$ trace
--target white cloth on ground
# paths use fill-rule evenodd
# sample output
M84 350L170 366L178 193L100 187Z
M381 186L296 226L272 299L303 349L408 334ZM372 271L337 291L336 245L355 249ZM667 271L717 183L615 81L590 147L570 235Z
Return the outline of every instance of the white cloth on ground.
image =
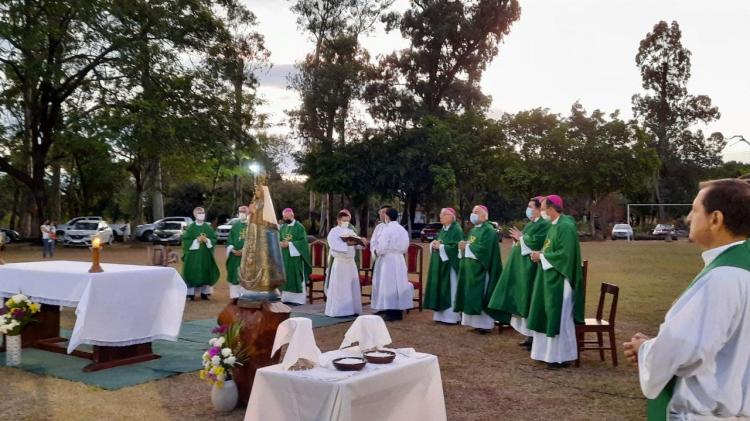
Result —
M375 244L371 246L377 257L373 273L372 298L371 308L378 310L404 310L413 308L414 287L408 280L407 268L404 254L408 252L409 242L409 236L405 229L397 222L393 221L385 225L380 231Z
M170 267L143 266L102 263L103 273L88 273L90 262L49 261L6 264L0 267L0 296L10 297L21 291L33 301L45 304L76 307L76 320L68 346L69 354L80 344L108 346L125 346L149 342L157 339L176 341L180 330L185 303L186 285L177 271Z
M717 267L703 275L677 299L665 316L665 321L660 327L658 336L647 341L641 347L638 355L640 384L645 397L655 398L674 375L678 376L669 410L677 413L675 419L707 419L733 417L750 417L750 272L736 267ZM722 252L738 242L704 252L702 257L707 266Z
M302 357L318 365L321 353L316 344L313 332L311 319L303 317L293 317L284 321L278 326L274 342L271 353L271 357L284 345L289 344L281 364L284 370L288 370L293 365Z
M442 311L434 311L433 316L433 320L445 323L455 324L461 321L461 313L455 312L453 309L453 305L451 307ZM455 270L451 268L450 271L450 285L451 303L455 302L456 291L457 287L457 275Z
M340 348L344 348L350 346L356 342L362 350L377 348L381 348L392 343L391 337L384 321L380 316L374 315L364 315L357 317L345 334L345 336L341 344Z
M361 289L359 281L359 271L355 261L356 251L354 246L350 246L340 237L355 234L351 229L337 226L330 231L327 240L333 261L327 272L325 287L326 301L325 312L326 316L333 317L349 316L362 313L361 294Z
M544 333L532 331L533 342L532 346L531 355L532 359L549 363L562 363L576 360L578 356L577 343L575 331L575 326L573 318L573 298L572 289L568 280L565 278L564 285L560 327L559 334L553 337L549 337Z

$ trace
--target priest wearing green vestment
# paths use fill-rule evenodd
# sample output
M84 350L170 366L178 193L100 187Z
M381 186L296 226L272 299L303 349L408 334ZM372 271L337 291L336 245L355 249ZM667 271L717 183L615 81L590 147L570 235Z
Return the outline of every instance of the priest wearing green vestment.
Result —
M239 206L238 213L239 220L232 225L227 242L227 258L226 262L227 278L229 284L230 299L239 298L242 294L242 289L240 285L239 270L242 259L242 253L245 241L245 236L247 228L247 219L249 210L247 206Z
M433 310L433 320L440 323L451 324L460 323L461 315L453 310L453 304L455 299L458 280L459 258L458 244L463 240L463 231L456 221L456 211L452 208L443 208L440 213L440 221L443 226L437 237L430 245L431 254L423 307Z
M576 225L573 217L563 214L563 201L560 196L550 195L545 198L542 204L542 217L551 224L541 251L536 251L531 254L533 261L542 264L535 277L527 325L532 332L533 340L531 352L532 359L548 363L548 367L554 369L566 366L578 357L575 329L575 323L583 323L584 307L584 298L580 246Z
M286 276L286 283L281 287L282 293L281 297L282 301L289 304L298 305L305 304L307 299L306 290L306 282L311 271L311 259L308 244L306 231L304 227L300 222L296 221L294 213L291 208L285 208L282 213L284 223L280 229L279 235Z
M690 282L668 311L656 337L651 338L640 333L624 344L625 356L638 367L640 384L643 394L648 398L647 415L649 421L664 420L750 420L750 241L750 183L737 179L726 179L702 183L693 203L688 219L690 226L689 238L702 249L703 270Z
M530 220L521 231L512 227L510 234L514 241L510 254L490 301L489 307L502 313L499 322L510 323L513 328L528 338L518 344L530 349L532 341L532 335L527 326L526 320L529 310L534 279L539 265L530 259L531 252L541 250L549 228L550 223L541 217L541 202L544 198L540 196L530 199L525 215Z
M466 241L459 242L459 249L461 253L461 260L459 266L459 273L454 310L462 313L461 325L472 326L476 332L483 334L489 333L494 326L495 320L490 313L495 313L487 307L491 295L502 271L502 266L498 236L493 226L488 221L488 209L482 205L474 206L470 219L474 226L470 231Z
M199 207L194 210L195 222L189 225L182 238L183 255L182 253L183 267L182 276L188 287L187 297L190 301L195 299L196 288L200 291L202 300L208 300L213 290L212 286L217 282L220 273L213 254L213 248L216 243L216 235L210 225L205 222L205 210Z

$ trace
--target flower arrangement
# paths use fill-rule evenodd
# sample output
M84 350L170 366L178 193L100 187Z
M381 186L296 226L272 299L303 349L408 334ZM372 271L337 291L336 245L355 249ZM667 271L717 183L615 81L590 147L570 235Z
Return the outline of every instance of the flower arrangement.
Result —
M242 365L246 358L246 353L242 346L240 339L240 332L242 327L242 323L234 323L230 325L223 325L213 329L212 334L218 335L208 341L211 347L203 354L203 370L200 371L200 378L220 388L223 386L225 381L232 379L232 368Z
M33 320L34 315L41 311L41 305L37 303L32 302L29 298L22 294L17 294L10 298L6 301L4 307L0 309L0 333L10 336L19 335L24 327Z

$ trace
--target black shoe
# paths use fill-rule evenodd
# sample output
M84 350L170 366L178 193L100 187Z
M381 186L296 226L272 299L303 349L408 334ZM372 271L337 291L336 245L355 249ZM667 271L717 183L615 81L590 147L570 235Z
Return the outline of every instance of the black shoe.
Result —
M209 301L210 299L210 294L207 294L201 293L201 300Z
M570 366L570 363L566 362L562 363L548 363L547 366L548 369L555 370L561 369Z
M488 334L492 332L492 329L487 329L475 328L473 331L478 334L483 335L484 335Z
M187 295L186 298L187 301L195 301L195 295Z
M375 315L383 315L387 313L389 311L385 310L380 310L375 313Z
M533 339L532 337L528 337L523 341L518 343L519 346L529 349L532 347Z

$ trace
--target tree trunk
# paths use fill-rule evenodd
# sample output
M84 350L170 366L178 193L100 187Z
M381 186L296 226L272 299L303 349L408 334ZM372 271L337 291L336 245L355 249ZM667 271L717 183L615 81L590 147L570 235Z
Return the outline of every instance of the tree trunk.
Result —
M153 168L154 174L152 178L153 181L152 186L152 217L154 221L164 218L164 207L161 165L161 159L157 154Z
M18 221L18 207L21 196L21 191L17 184L14 188L13 198L12 202L11 213L9 224L10 224L10 229L16 230Z
M61 167L59 162L54 162L52 166L51 202L50 217L51 220L59 222L62 216L62 209L61 184L60 182L61 178Z
M661 189L659 170L655 173L653 184L654 182L654 191L656 203L660 205L663 204ZM663 206L658 206L658 216L659 222L664 222L666 218L665 207Z

